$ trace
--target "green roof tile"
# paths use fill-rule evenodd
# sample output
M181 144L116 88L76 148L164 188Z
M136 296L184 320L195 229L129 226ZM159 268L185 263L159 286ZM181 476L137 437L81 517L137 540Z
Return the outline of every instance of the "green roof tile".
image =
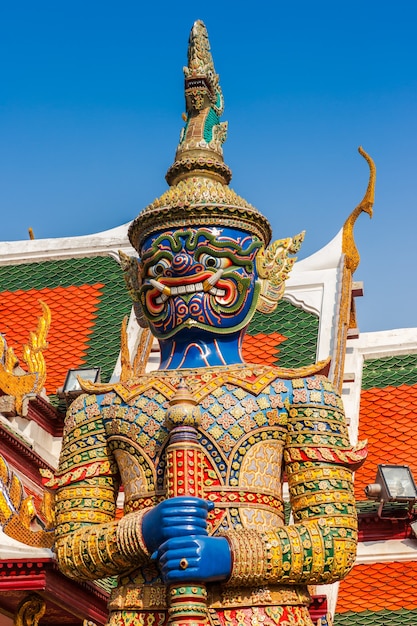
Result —
M291 368L314 364L316 360L319 320L315 315L295 306L286 300L282 300L275 311L267 316L257 311L249 326L247 333L252 336L260 333L269 334L277 332L285 336L286 340L279 344L279 356L275 364L284 367Z
M378 510L380 506L380 502L371 500L357 500L356 503L356 508L358 515L377 515ZM404 503L400 502L384 502L384 515L392 515L394 519L395 517L399 517L400 513L404 513ZM412 511L417 512L417 508L415 506Z
M59 260L0 267L0 291L27 291L31 289L41 290L45 288L52 289L58 287L64 287L103 284L92 331L88 341L88 349L84 359L83 366L89 367L98 366L102 368L102 381L108 381L113 371L120 350L120 328L123 317L131 311L131 303L120 266L113 258L101 256L73 259ZM73 316L77 316L76 310Z
M334 626L417 626L417 610L412 610L400 609L402 610L392 611L385 610L374 612L370 611L356 612L348 612L335 615L334 622Z
M378 388L384 388L388 386L393 386L397 387L403 384L412 385L417 384L417 354L407 354L374 359L364 360L362 386L363 389Z

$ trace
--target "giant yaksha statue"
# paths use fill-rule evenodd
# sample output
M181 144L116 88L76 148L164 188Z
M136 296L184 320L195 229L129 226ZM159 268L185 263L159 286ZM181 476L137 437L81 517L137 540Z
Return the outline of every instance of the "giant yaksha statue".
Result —
M297 371L243 362L241 349L244 333L257 307L266 312L274 307L282 292L282 276L290 264L281 254L283 247L293 253L298 243L287 239L269 247L271 232L267 219L227 186L232 176L221 155L227 126L218 120L223 110L223 97L212 61L205 25L196 21L191 32L185 79L187 116L174 163L166 174L170 189L140 213L129 229L130 239L140 258L123 262L140 321L160 341L161 369L113 384L84 384L85 393L74 401L67 415L59 471L49 484L56 489L57 556L61 571L78 580L119 576L109 604L110 626L161 626L166 623L247 626L310 625L308 585L334 582L347 575L355 560L357 527L351 474L364 458L364 449L350 447L341 398L321 371L321 363ZM282 491L284 473L288 480L293 522L285 524ZM116 519L116 501L121 484L124 489L124 517Z

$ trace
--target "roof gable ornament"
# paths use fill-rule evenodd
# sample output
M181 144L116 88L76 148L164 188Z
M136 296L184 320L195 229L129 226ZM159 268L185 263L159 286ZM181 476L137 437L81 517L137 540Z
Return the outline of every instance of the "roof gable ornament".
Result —
M352 274L356 271L360 261L360 255L357 249L354 238L354 226L358 217L362 212L367 213L372 219L373 210L376 174L376 170L374 162L361 146L357 150L367 162L370 169L368 185L364 196L360 203L355 208L346 220L343 227L342 244L342 251L346 256L346 266Z
M46 303L39 301L42 308L42 314L38 319L38 324L36 332L30 332L28 343L24 345L22 359L27 367L27 371L22 369L12 347L8 347L5 337L0 332L0 392L6 395L0 397L0 412L7 414L17 414L23 416L27 416L27 401L30 396L40 393L43 389L46 378L46 366L43 351L49 346L46 340L51 320L50 310Z

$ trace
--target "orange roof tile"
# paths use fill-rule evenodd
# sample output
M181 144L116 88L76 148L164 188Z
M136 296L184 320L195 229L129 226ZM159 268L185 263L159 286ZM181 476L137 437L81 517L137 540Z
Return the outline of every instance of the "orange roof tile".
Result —
M356 497L360 500L365 498L363 490L366 485L374 482L378 464L404 464L409 465L415 477L417 477L417 458L412 444L417 438L417 385L402 385L398 387L374 388L362 391L361 396L359 433L360 439L368 439L369 454L364 466L356 473L355 482Z
M346 579L340 583L336 612L341 613L349 611L357 612L368 611L411 609L416 609L415 588L415 583L417 576L417 561L411 561L403 563L394 562L386 563L377 563L369 565L356 565Z
M270 365L274 365L278 360L279 349L276 349L278 345L287 339L286 337L276 332L272 332L268 334L260 333L253 335L245 335L242 347L242 353L245 361L251 363L261 363Z
M38 319L42 313L41 308L36 304L42 299L49 307L51 311L51 324L47 338L48 348L44 353L47 371L47 383L46 390L48 394L54 394L57 388L63 385L68 368L81 367L85 362L84 358L88 348L87 342L92 331L103 284L99 283L94 285L87 285L38 289L22 290L11 292L5 291L1 293L0 320L0 331L6 338L9 347L13 348L17 357L21 359L23 345L28 341L29 333L36 330ZM26 370L26 366L22 362L22 367Z

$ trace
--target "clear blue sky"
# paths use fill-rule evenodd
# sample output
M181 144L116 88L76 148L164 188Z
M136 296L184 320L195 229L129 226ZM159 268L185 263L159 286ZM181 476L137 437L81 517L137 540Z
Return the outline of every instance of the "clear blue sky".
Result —
M0 12L0 208L2 241L26 239L28 226L33 226L36 238L86 234L105 230L127 222L166 188L164 176L174 157L184 110L182 68L186 61L188 34L194 19L203 19L208 28L213 55L225 97L229 133L224 157L234 174L231 186L270 218L276 238L307 230L300 259L311 254L331 240L362 196L368 180L368 167L356 151L362 144L377 164L377 189L373 221L363 214L356 224L356 238L362 260L354 278L365 282L365 296L357 305L361 331L417 326L416 270L417 266L416 216L417 208L417 3L411 0L294 1L198 3L87 0L3 3Z

